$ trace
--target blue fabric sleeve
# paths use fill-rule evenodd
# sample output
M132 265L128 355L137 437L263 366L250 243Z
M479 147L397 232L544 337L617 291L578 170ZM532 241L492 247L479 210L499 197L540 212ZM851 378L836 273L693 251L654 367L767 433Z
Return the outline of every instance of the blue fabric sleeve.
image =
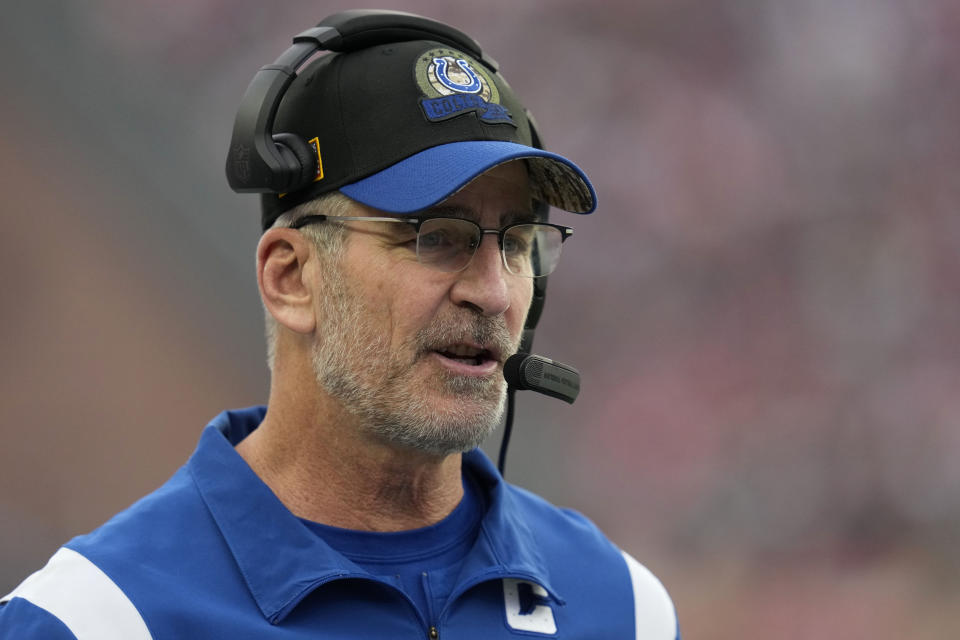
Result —
M0 604L0 640L77 640L75 635L55 616L24 599L16 597L4 604Z

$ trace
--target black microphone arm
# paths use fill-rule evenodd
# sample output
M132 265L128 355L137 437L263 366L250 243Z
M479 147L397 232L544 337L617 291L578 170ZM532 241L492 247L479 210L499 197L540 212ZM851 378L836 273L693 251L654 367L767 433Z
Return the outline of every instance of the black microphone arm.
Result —
M501 477L504 473L506 454L512 430L514 412L515 394L516 390L532 390L556 398L572 404L578 396L580 388L580 374L575 368L538 355L520 352L508 358L504 365L503 375L508 384L507 395L507 411L504 432L499 454L498 467Z

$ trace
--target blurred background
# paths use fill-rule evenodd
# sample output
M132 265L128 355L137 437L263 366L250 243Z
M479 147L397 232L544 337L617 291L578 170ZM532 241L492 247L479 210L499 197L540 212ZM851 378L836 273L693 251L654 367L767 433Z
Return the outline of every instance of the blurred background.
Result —
M663 580L675 598L685 639L946 638L960 634L960 335L960 5L954 0L624 0L592 5L567 0L452 3L380 1L380 6L431 15L468 31L499 61L507 78L537 116L548 147L576 160L593 178L602 202L594 217L554 216L577 229L551 285L536 351L580 368L584 389L575 406L521 394L507 477L557 502L584 511ZM222 170L235 108L253 73L288 47L291 36L346 5L322 2L92 0L88 2L8 2L0 28L0 176L2 219L0 246L0 592L11 588L72 536L87 531L164 481L192 452L203 425L220 410L264 402L268 384L254 266L258 199L230 192Z

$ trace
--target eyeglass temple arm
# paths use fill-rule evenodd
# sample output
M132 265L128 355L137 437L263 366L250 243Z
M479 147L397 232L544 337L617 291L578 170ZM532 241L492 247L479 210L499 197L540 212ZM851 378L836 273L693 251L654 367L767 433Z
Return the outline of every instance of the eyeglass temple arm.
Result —
M331 220L358 221L395 222L401 222L411 224L416 224L421 220L417 218L372 217L366 216L330 216L323 214L311 214L298 219L292 224L290 228L297 229L307 225Z

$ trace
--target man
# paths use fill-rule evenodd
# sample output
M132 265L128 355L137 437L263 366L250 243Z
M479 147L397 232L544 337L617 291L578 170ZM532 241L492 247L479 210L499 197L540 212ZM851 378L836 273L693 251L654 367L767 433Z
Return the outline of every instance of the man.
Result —
M222 413L206 428L194 455L165 485L93 532L70 541L41 569L1 600L0 638L81 639L206 638L645 638L671 640L679 637L673 605L657 578L607 540L588 520L507 484L477 447L501 420L506 397L503 362L519 348L536 281L553 271L569 228L545 222L544 203L587 214L597 206L590 181L572 162L534 147L528 115L512 91L469 39L448 27L403 14L351 12L333 17L345 43L356 30L360 41L311 62L288 87L264 90L255 78L247 97L260 114L256 130L299 175L287 189L246 188L260 178L239 116L227 172L235 188L263 191L263 233L257 249L258 285L266 312L271 386L268 406ZM381 35L398 21L407 31ZM330 32L315 31L307 40L317 43ZM267 182L286 170L268 169ZM264 86L277 75L267 67Z

